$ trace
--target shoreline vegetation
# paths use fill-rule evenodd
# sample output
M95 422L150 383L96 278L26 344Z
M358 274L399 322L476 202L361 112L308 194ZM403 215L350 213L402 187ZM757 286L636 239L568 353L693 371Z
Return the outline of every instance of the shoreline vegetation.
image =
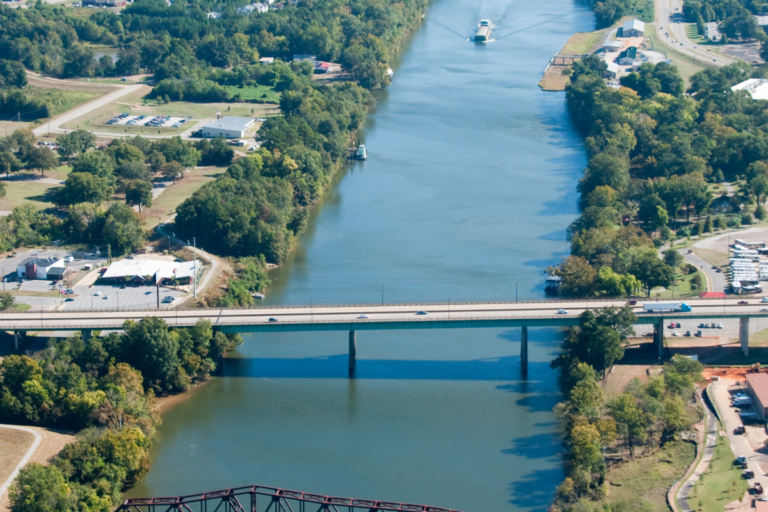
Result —
M177 180L185 168L201 163L230 166L219 176L199 189L177 208L176 233L181 237L193 237L211 253L234 258L234 274L224 295L211 299L215 305L251 305L252 295L268 286L268 264L280 263L295 246L297 235L306 228L309 207L317 203L347 157L347 145L361 127L374 100L369 91L389 85L388 63L407 37L422 22L426 1L408 0L396 3L374 0L313 3L307 0L256 16L238 15L235 4L227 4L220 19L209 18L205 12L222 7L213 0L167 4L164 0L137 0L119 14L100 9L85 17L73 16L72 8L41 3L17 10L0 5L0 49L7 60L0 60L7 78L0 86L2 91L21 90L26 84L24 68L61 78L154 74L157 84L149 96L157 101L226 102L238 99L237 89L253 94L260 87L267 87L258 100L279 97L282 116L270 117L259 130L262 148L232 163L233 151L221 140L188 143L177 138L149 141L140 137L115 140L105 150L95 149L95 136L82 129L58 137L62 155L73 167L54 201L67 213L65 220L24 205L0 220L0 244L7 249L61 239L68 243L109 244L114 254L130 252L145 241L144 225L128 204L148 208L152 203L150 170ZM210 323L202 322L190 329L173 329L160 319L148 317L137 323L127 321L124 332L85 342L78 335L55 343L32 357L9 354L0 365L0 422L52 426L79 431L75 442L67 445L47 466L27 464L8 493L13 512L38 512L42 503L55 511L111 511L123 492L149 471L149 449L162 412L186 399L208 379L224 351L242 342L241 336L213 332ZM11 173L21 169L51 170L61 163L48 148L38 148L30 131L21 129L0 142L0 170ZM313 66L307 62L289 62L294 54L313 54L320 60L340 63L352 80L324 86L312 81ZM120 48L116 65L107 54L94 64L93 43ZM127 204L113 203L101 208L115 190L124 191ZM268 67L257 63L261 55L277 57ZM12 101L37 106L16 91ZM52 34L43 44L37 32Z

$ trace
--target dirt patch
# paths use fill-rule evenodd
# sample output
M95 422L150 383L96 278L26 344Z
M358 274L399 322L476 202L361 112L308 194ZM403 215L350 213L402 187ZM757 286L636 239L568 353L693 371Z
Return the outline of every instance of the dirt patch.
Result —
M635 378L638 378L645 382L649 379L649 372L653 366L649 365L615 365L612 372L607 375L604 386L604 391L607 399L620 395L624 390L628 383Z
M563 71L570 68L570 65L550 65L545 72L543 78L538 84L541 89L547 91L563 91L569 82L569 76L563 74Z
M704 379L711 380L714 376L724 380L745 381L746 374L749 373L749 368L745 367L722 367L718 368L706 367L703 372Z
M36 77L28 74L28 83L35 86L52 89L57 89L77 91L98 92L103 92L105 93L114 91L117 86L105 84L100 84L98 85L87 82L66 81L54 80L43 77Z
M70 433L43 428L30 426L29 428L38 432L42 435L42 441L35 452L31 457L30 462L48 465L50 459L60 452L63 447L75 440L75 436ZM0 512L10 512L10 503L7 494L0 498Z
M23 457L26 452L34 441L34 437L31 433L13 429L9 429L0 427L0 485L7 480L10 476L13 470Z

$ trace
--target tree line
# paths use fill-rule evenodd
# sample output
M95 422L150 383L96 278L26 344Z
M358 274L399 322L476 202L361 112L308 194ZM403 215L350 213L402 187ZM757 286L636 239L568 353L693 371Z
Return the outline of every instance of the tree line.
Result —
M768 112L767 103L753 101L747 92L730 90L731 86L752 76L763 76L764 70L743 69L738 64L699 72L691 78L690 96L683 95L683 81L674 66L666 63L641 65L640 70L620 79L623 87L617 90L607 87L603 79L606 63L592 56L575 64L567 93L568 106L577 127L585 137L588 164L579 183L581 215L567 230L572 254L551 271L563 277L561 292L567 296L611 295L624 296L643 290L648 297L654 287L672 285L676 263L674 255L659 260L657 248L668 240L751 223L766 216L763 203L768 193L768 138L763 120ZM725 179L743 181L740 192L714 208L715 197L710 186ZM733 213L728 220L722 212Z
M201 320L193 328L170 328L161 318L147 317L138 322L127 320L123 327L124 334L113 333L101 338L92 338L86 343L79 335L59 341L52 341L47 348L31 357L20 355L7 355L0 364L0 422L55 427L80 431L76 441L64 447L47 467L33 462L24 467L9 490L12 512L69 511L110 511L120 500L122 493L149 470L148 452L154 432L160 421L155 402L155 395L183 392L195 383L208 380L223 352L243 342L240 336L214 332L210 322Z
M662 375L650 377L645 383L634 378L617 397L608 400L599 382L615 362L622 359L627 336L634 334L632 326L636 319L630 308L606 308L582 313L579 326L569 329L560 355L550 365L558 371L558 382L565 400L554 409L565 423L567 452L565 462L567 476L557 489L551 510L557 512L623 512L637 509L638 503L607 503L607 463L604 450L611 448L621 459L634 458L639 447L645 452L675 441L675 435L700 420L701 412L690 406L694 384L701 379L702 364L677 354L664 365Z

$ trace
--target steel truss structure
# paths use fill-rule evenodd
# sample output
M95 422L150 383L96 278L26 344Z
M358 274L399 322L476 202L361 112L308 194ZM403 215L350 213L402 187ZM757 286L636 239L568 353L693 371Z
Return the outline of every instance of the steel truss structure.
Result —
M327 496L256 485L185 496L173 497L128 499L116 510L131 512L316 512L459 512L454 510L431 506Z

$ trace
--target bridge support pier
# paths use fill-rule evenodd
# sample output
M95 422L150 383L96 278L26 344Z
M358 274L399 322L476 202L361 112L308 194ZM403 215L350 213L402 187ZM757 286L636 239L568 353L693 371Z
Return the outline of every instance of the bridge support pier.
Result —
M521 363L522 373L524 377L527 376L528 366L528 327L524 325L521 329Z
M81 336L84 342L86 342L92 338L92 330L90 329L85 329L81 330Z
M749 317L740 317L739 334L739 338L741 343L741 347L744 355L747 356L749 355Z
M349 330L349 351L348 370L351 377L354 373L356 364L356 330Z
M15 350L19 351L19 346L25 339L26 335L26 331L20 330L16 330L18 331L14 331L14 346Z
M663 357L664 328L663 319L664 318L660 318L654 325L654 342L656 346L657 351L657 355L660 361Z

